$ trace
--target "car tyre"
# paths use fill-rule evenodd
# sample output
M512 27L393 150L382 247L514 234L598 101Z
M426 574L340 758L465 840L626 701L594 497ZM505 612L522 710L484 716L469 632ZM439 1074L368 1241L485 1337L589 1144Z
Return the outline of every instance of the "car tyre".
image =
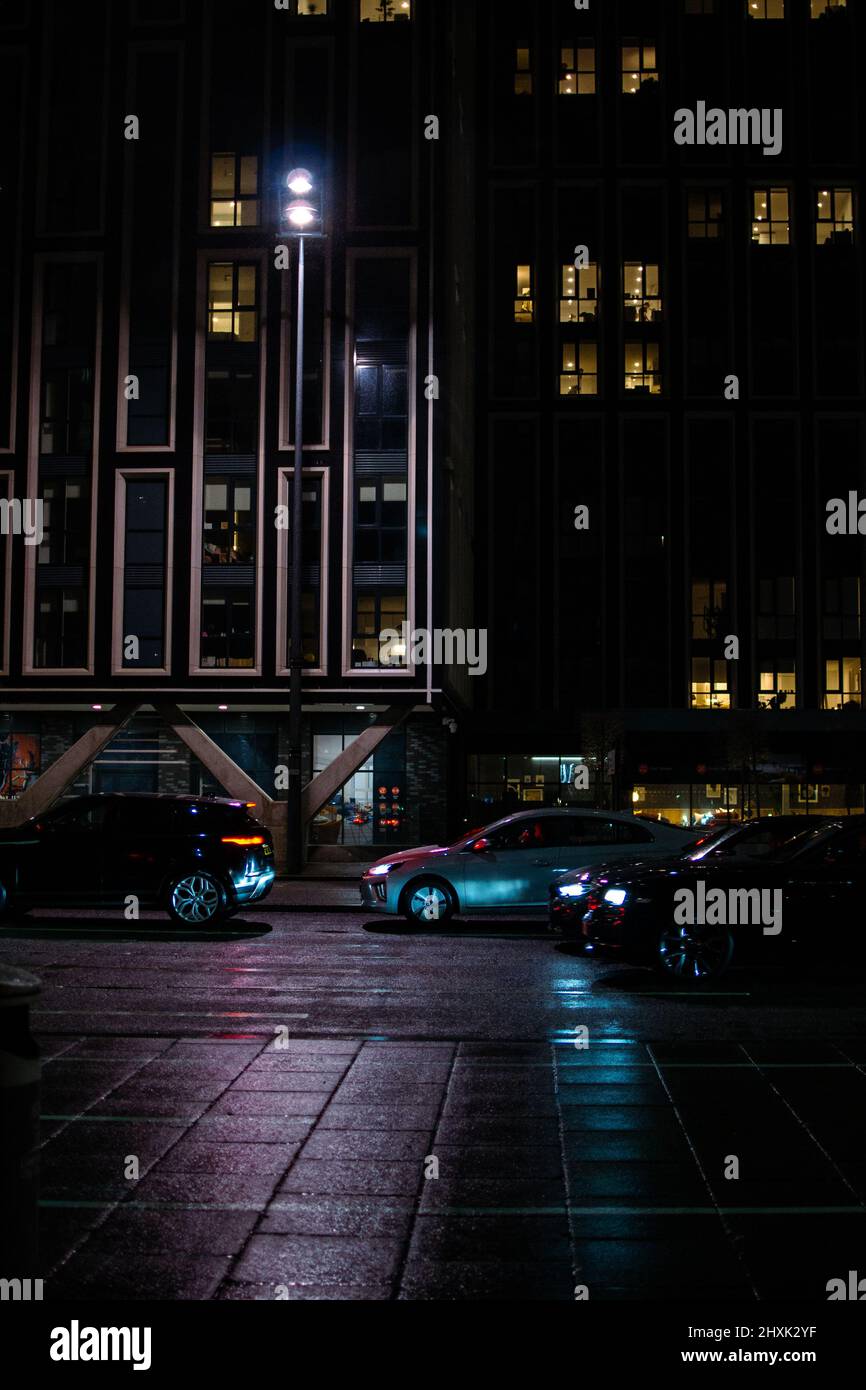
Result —
M409 922L414 925L443 924L451 920L457 909L456 895L450 885L443 879L433 876L423 876L412 881L404 888L400 902L400 910Z
M728 969L733 955L734 946L732 934L725 927L704 925L693 927L671 924L659 932L655 964L657 971L667 978L686 984L694 985L717 979Z
M204 927L216 924L227 915L227 894L224 886L215 875L206 870L194 869L173 879L168 888L166 910L173 921L184 927Z

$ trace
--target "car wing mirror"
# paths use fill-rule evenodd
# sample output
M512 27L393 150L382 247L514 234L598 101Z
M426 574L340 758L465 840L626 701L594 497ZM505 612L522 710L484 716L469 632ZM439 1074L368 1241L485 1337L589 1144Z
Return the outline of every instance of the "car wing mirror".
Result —
M467 847L467 851L473 853L483 853L492 849L491 841L486 837L482 836L470 843Z

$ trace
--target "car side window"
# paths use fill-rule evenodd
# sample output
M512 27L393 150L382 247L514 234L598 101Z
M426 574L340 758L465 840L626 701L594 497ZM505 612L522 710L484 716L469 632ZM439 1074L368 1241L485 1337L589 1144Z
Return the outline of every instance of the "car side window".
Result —
M539 817L520 820L493 832L489 837L492 851L547 848L551 843L546 828L546 818Z
M654 836L648 828L626 821L617 821L616 826L617 843L632 844L650 843L654 841Z
M556 844L566 847L579 847L612 844L616 842L617 830L614 822L600 817L596 818L585 816L556 817L555 823L558 828Z
M103 829L107 808L105 804L96 802L86 807L71 808L67 811L60 811L46 819L45 824L47 828L68 833L78 833Z
M852 865L866 865L866 830L857 830L844 833L833 838L824 848L824 861L829 864Z
M109 824L110 830L119 834L157 833L168 827L166 807L153 807L146 803L132 801L124 802L118 801L112 808Z

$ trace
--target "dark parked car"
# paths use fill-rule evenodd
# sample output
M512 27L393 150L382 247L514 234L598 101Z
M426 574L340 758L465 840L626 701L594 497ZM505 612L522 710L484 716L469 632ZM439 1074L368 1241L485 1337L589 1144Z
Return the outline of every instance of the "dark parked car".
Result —
M650 965L682 981L694 982L720 976L735 957L742 962L778 960L781 952L819 949L818 960L825 958L827 942L820 944L822 928L830 938L834 950L843 945L849 956L861 953L866 942L863 924L866 901L866 816L856 816L812 826L766 858L748 861L737 857L691 862L684 860L615 869L592 883L588 892L579 898L580 934L588 950L611 953L631 963ZM698 908L689 921L689 904Z
M142 908L163 908L177 922L186 926L210 925L268 894L274 879L272 836L250 813L245 802L216 798L121 794L75 797L14 829L0 831L0 913L9 916L32 907L87 907L123 906L132 895Z
M756 818L708 831L678 854L669 856L668 863L714 863L761 859L776 852L796 837L808 833L815 828L816 822L797 815L781 815L763 818ZM624 867L622 860L618 864L609 861L593 866L591 870L583 869L563 875L550 891L549 928L558 935L582 938L580 927L585 910L585 899L603 878L607 883L612 872L621 873ZM646 857L637 853L631 857L628 868L646 862Z

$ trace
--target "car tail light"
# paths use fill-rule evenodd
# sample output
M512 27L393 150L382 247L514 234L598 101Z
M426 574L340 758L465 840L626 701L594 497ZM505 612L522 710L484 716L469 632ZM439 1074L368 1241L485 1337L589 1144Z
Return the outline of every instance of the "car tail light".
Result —
M264 844L265 840L263 836L249 836L245 837L239 836L225 836L220 838L222 843L233 844L244 846L259 846Z

